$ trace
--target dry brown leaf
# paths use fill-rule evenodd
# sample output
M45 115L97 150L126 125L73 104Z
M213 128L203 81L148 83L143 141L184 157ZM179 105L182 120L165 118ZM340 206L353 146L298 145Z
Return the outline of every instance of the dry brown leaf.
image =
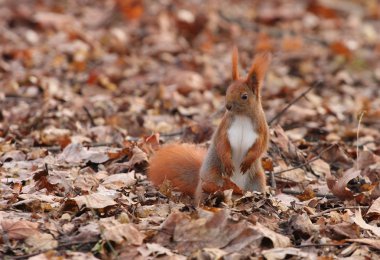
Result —
M77 204L80 209L84 206L88 208L99 209L118 204L109 196L98 193L93 193L93 194L74 197L73 199Z
M360 207L358 211L357 209L355 212L355 216L352 217L352 220L359 226L363 229L369 230L373 232L377 237L380 237L380 227L370 225L363 220L361 212Z
M329 173L326 177L327 184L332 193L336 196L342 199L352 199L354 195L352 191L350 191L347 187L348 182L353 179L360 175L360 171L357 170L353 168L344 173L342 177L337 180L337 179L330 174Z
M175 86L175 90L177 90L180 94L184 95L188 95L190 93L194 91L198 91L204 89L205 84L202 76L197 73L192 71L179 70L175 69L177 70L170 70L165 80L164 84L169 85L167 86L173 85Z
M51 234L43 233L36 233L31 236L27 237L27 239L25 241L27 245L31 246L33 251L44 251L52 249L57 247L58 245L58 241L54 239L54 238Z
M301 153L297 147L291 142L283 129L278 125L276 125L273 129L273 135L271 139L271 141L275 143L281 150L285 155L291 159L296 160L304 159L303 155Z
M197 251L191 255L191 258L198 259L223 259L223 255L224 256L228 254L226 251L216 248L204 248Z
M116 0L117 5L118 3L118 8L125 18L129 20L139 20L143 14L144 12L144 7L143 3L137 0Z
M172 236L172 241L174 247L181 252L191 252L200 247L219 248L229 252L235 252L241 250L249 245L251 247L259 247L264 238L269 239L275 247L282 247L290 245L290 239L279 234L259 224L253 225L245 221L241 221L234 223L229 220L229 212L226 210L220 210L214 213L207 211L200 212L201 217L195 220L192 220L184 214L179 212L172 213L163 224L162 229L165 234L159 238L167 240L167 235Z
M292 256L296 257L298 259L317 259L318 257L316 253L312 252L306 252L299 248L290 247L286 248L275 248L267 250L263 250L262 253L266 260L279 260L286 259Z
M299 168L292 169L290 166L289 170L285 169L287 171L282 172L278 174L281 178L285 178L285 179L293 181L297 183L300 183L306 180L306 177L305 172L303 169Z
M357 163L358 163L357 167L360 169L364 169L369 167L372 165L378 163L376 162L380 162L380 157L376 155L370 151L360 151L358 155Z
M296 234L296 236L300 236L304 239L307 239L316 234L318 230L318 226L313 224L312 223L310 219L306 214L301 214L303 215L295 215L291 216L291 217L288 224L289 232L293 234Z
M310 186L306 187L302 193L303 194L297 195L297 197L300 201L304 201L309 200L315 197L315 193L313 189Z
M329 224L326 227L327 236L332 239L336 240L340 240L348 238L358 238L360 235L360 227L352 223L344 222L336 224L337 223ZM335 218L329 217L333 220Z
M326 176L330 175L330 165L323 160L322 159L318 159L316 160L311 162L310 165L310 166L314 173L323 178L326 178Z
M117 189L130 187L136 183L136 180L134 176L136 172L132 171L128 173L123 173L111 175L103 179L102 185L107 188L116 190Z
M325 149L329 148L325 146L322 146L318 149L320 154L323 151L320 158L329 164L339 168L343 168L345 170L351 169L353 165L353 161L352 158L350 158L342 147L338 145L333 145L335 146L331 147L327 150L325 150Z
M24 161L26 158L26 156L22 151L18 150L14 150L7 152L0 157L0 162L19 161Z
M66 129L59 129L54 127L50 127L45 129L41 132L41 142L46 145L60 145L61 147L65 147L71 142L71 138L70 137L72 134L70 130Z
M155 243L147 243L141 246L137 249L141 255L145 258L150 257L148 256L154 257L158 257L158 256L162 257L164 256L168 256L170 257L174 255L174 253L170 250L164 247L159 244Z
M133 146L132 152L133 154L131 158L128 162L130 165L130 167L132 167L136 165L141 163L146 162L148 161L147 154L141 150L141 149L136 146L134 148Z
M102 226L103 230L102 235L103 239L116 242L116 243L120 244L125 241L129 244L137 245L141 245L142 244L145 237L145 235L140 232L134 225L135 224L116 224L116 225L112 223L102 223Z
M97 164L103 163L109 160L108 153L107 151L101 151L100 148L94 149L96 148L84 148L81 144L77 143L72 143L65 148L59 158L69 163L85 163L89 161L95 163L99 163Z
M30 260L61 260L63 256L61 252L50 250L50 251L33 256L27 259ZM66 250L65 253L65 259L82 260L99 260L99 258L94 257L92 253L75 252Z
M363 244L369 245L377 249L378 250L380 250L380 240L378 239L362 238L358 238L356 239L346 239L346 241L353 242L355 242Z
M371 214L372 213L378 215L380 215L380 197L376 199L372 204L367 212L367 214Z
M330 48L333 53L337 55L341 55L347 58L348 59L352 58L352 54L353 55L351 51L344 42L340 41L337 41L330 44Z
M17 220L3 219L1 222L2 229L4 233L6 233L9 238L10 239L14 239L19 240L24 239L33 235L35 235L39 233L38 226L40 225L37 223L24 220Z
M79 234L71 238L72 241L84 241L92 239L95 237L99 236L101 234L100 230L99 223L94 221L91 221L91 222L81 226L78 230L79 232Z

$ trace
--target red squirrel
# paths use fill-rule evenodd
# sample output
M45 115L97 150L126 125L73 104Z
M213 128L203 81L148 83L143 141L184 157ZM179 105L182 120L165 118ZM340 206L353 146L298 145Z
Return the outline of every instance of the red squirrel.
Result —
M238 51L235 46L232 56L232 82L226 92L226 111L217 129L214 133L208 151L193 144L169 144L157 151L150 160L148 175L149 180L158 186L168 179L172 186L183 193L192 196L199 201L202 192L211 193L218 190L233 189L234 193L242 193L242 191L254 191L265 192L266 178L261 163L261 157L266 152L268 145L268 126L262 106L260 93L266 72L271 61L271 53L260 53L255 56L251 67L246 78L240 78L238 70Z

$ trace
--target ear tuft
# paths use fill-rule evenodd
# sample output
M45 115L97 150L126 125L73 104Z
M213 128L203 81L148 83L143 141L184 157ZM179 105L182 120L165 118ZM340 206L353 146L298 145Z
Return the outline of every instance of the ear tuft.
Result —
M235 46L234 45L232 56L232 79L235 80L239 79L238 62L238 48Z
M272 57L271 53L267 52L263 52L263 53L256 54L254 58L253 63L249 71L246 81L248 84L254 88L259 88L261 87L265 77L266 73L271 61Z

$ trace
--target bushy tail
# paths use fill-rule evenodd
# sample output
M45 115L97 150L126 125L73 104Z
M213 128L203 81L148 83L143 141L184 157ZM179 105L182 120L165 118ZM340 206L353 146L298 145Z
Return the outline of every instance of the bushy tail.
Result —
M175 189L178 190L187 195L194 196L199 182L199 171L206 154L206 150L191 144L171 144L166 146L165 146L156 152L150 160L150 164L148 172L148 177L150 181L157 186L161 185L165 180L169 180Z

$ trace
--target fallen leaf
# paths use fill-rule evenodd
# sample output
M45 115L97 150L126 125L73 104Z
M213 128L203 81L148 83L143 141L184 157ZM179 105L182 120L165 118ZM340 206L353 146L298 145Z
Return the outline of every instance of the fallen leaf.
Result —
M92 148L84 148L81 144L77 143L72 143L65 147L65 148L59 158L69 163L85 163L89 161L95 163L99 163L97 164L103 163L109 160L108 153L105 151L100 151L96 149Z
M129 244L137 245L141 245L142 244L145 237L145 235L140 232L134 225L135 224L116 224L116 225L108 223L102 223L102 226L103 230L102 235L103 239L116 242L116 243L120 244L125 241Z
M110 197L102 194L96 193L92 193L94 194L78 196L73 198L72 198L77 204L80 209L84 206L88 208L99 209L118 204Z
M134 177L135 173L136 172L132 171L128 173L123 173L111 175L105 178L102 183L103 186L109 189L115 189L126 188L135 184L136 183L136 179Z
M348 238L358 238L360 235L360 227L352 223L344 222L340 223L327 224L326 228L327 236L332 239L336 240L340 240Z
M146 258L150 256L154 257L165 256L169 256L169 257L174 255L174 253L170 250L156 243L146 243L146 244L138 248L139 253L145 258Z
M275 248L267 250L263 250L262 253L266 260L279 260L291 258L292 255L298 259L317 259L318 257L316 253L312 252L306 252L299 248L287 247L289 248Z
M322 159L318 159L316 160L311 162L310 165L311 168L315 174L323 178L326 178L326 176L330 175L330 165L323 160Z
M216 248L205 248L198 250L194 253L191 255L191 259L223 259L224 256L228 254L226 251Z
M364 229L372 231L376 236L380 237L380 227L370 225L364 221L364 220L362 217L360 207L358 211L357 209L355 212L355 216L352 217L352 220L359 226Z
M347 187L348 182L353 179L360 175L360 171L357 170L353 168L345 172L342 177L337 180L337 179L330 174L329 173L326 177L327 185L334 195L342 199L352 199L354 195L352 191L350 191Z
M3 219L1 222L1 226L4 233L6 233L9 238L10 239L14 239L19 240L24 239L31 236L39 233L38 226L40 225L37 223L24 220L17 220Z
M304 159L304 157L296 146L291 142L283 129L278 125L276 125L273 129L273 135L271 139L272 142L276 144L281 150L284 154L286 156L294 160L297 160Z
M377 215L380 215L380 197L376 199L372 204L367 212L367 214L369 214L373 213Z
M65 259L86 260L99 260L99 258L94 257L92 253L75 252L66 250L64 254ZM42 260L61 259L62 257L62 253L57 251L50 250L50 251L33 256L27 259L30 260Z
M27 245L31 246L33 251L44 251L52 249L57 247L58 245L58 241L54 239L52 235L51 234L43 233L37 233L27 237L27 239L25 241Z
M316 234L318 230L318 226L313 224L307 214L303 214L299 215L295 215L291 216L287 224L288 232L292 234L295 238L296 239L302 238L303 239L307 239Z
M369 245L377 249L378 250L380 250L380 240L378 239L362 238L358 238L356 239L346 239L346 241L353 242L355 242L363 244Z
M175 247L180 253L191 252L200 247L217 248L223 249L227 252L236 252L248 246L253 247L259 247L264 238L268 238L274 247L282 247L290 245L290 239L275 232L259 224L253 225L245 221L235 223L229 220L229 212L226 210L220 210L214 213L206 211L201 212L201 217L192 221L187 215L179 212L175 212L170 215L163 224L161 229L163 234L157 238L161 243L165 241L169 247Z

